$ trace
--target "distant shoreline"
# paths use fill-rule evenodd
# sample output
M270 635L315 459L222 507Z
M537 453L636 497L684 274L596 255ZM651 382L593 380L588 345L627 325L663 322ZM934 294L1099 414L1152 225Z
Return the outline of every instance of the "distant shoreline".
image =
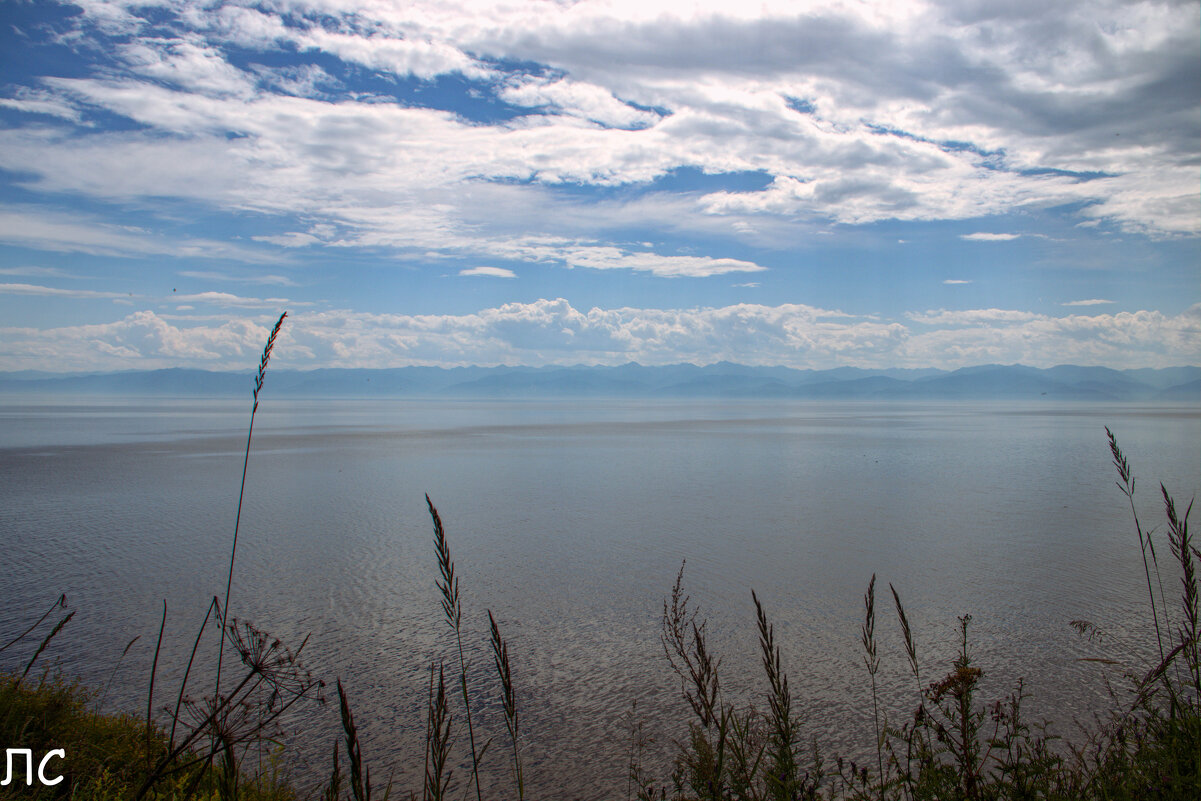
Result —
M1121 370L1065 365L1042 369L1017 365L984 365L949 371L934 369L868 369L844 367L821 371L731 364L644 366L633 363L614 367L407 367L387 369L357 369L277 370L271 375L272 395L281 398L488 398L722 398L888 400L1016 399L1201 402L1201 367L1191 366ZM241 397L249 391L253 376L249 373L175 369L63 375L23 372L0 373L0 394L175 397Z

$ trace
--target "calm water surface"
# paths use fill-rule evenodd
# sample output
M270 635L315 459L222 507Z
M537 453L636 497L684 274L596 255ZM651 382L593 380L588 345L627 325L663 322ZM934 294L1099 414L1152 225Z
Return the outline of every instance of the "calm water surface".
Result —
M1194 406L1076 404L601 401L578 402L276 401L267 398L257 418L230 610L294 644L311 634L304 659L315 674L348 687L374 776L395 769L401 788L418 787L429 663L451 654L434 584L437 571L424 493L439 506L461 580L469 653L485 730L502 735L490 672L485 609L492 609L510 642L534 796L551 798L624 798L631 703L656 741L646 757L652 765L668 756L686 711L657 639L663 598L686 558L685 588L708 616L730 694L762 703L750 590L755 588L776 625L798 706L828 754L860 754L871 746L871 690L857 648L864 589L877 573L884 694L896 720L910 712L914 696L886 584L895 585L907 607L928 676L940 675L952 659L957 615L972 613L973 648L989 697L1000 697L1024 677L1033 715L1052 717L1065 735L1104 704L1094 645L1076 638L1067 622L1089 618L1125 640L1121 656L1146 665L1145 594L1138 545L1110 462L1103 426L1114 428L1136 471L1143 525L1159 524L1158 480L1184 501L1201 490L1201 411ZM79 613L51 648L66 671L103 686L131 637L142 635L116 672L105 706L134 709L143 703L163 599L169 606L160 686L173 686L210 598L224 590L250 404L222 401L9 402L0 403L0 639L7 640L64 592ZM336 727L335 705L302 709L299 723L309 732L294 771L305 782L324 773ZM507 771L499 739L489 757L496 780ZM21 661L9 649L0 668Z

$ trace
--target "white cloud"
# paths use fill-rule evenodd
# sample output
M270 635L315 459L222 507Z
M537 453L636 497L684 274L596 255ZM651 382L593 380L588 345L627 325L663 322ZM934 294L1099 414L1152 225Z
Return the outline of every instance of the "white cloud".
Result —
M419 38L401 38L378 34L367 35L328 31L322 28L316 27L296 37L295 42L303 49L320 50L350 62L402 76L412 75L421 78L429 79L439 75L456 72L474 78L483 78L491 75L491 70L451 44Z
M544 299L528 303L509 303L468 314L426 315L372 314L343 311L294 311L275 350L273 363L283 367L388 367L409 365L626 363L632 360L647 364L734 362L801 367L862 366L954 367L993 362L1048 366L1065 363L1136 367L1197 363L1201 347L1201 303L1175 316L1152 311L1056 317L1012 310L943 311L910 316L910 323L871 319L799 304L654 309L629 307L577 309L563 299ZM61 370L111 370L187 365L241 370L255 359L277 310L261 316L165 316L143 310L108 324L44 329L0 327L0 370L13 370L53 363Z
M975 233L960 235L961 239L971 241L994 242L1015 240L1021 237L1021 234L1007 233L999 233L977 232Z
M228 63L220 51L201 42L185 39L164 39L144 38L119 46L119 55L134 72L190 90L208 94L248 97L253 90L253 84L245 73Z
M249 308L284 308L290 306L311 306L313 303L296 301L283 298L259 298L238 296L230 293L210 291L190 294L180 293L170 295L171 302L188 303L203 303L226 307Z
M775 224L967 219L1074 202L1083 216L1154 236L1201 233L1201 198L1195 190L1195 80L1197 10L1193 5L1125 5L1103 1L984 13L976 5L769 3L736 9L726 2L671 5L632 2L392 3L375 0L290 0L288 22L269 7L165 5L154 34L116 48L119 67L85 78L50 78L4 102L74 120L100 109L138 123L126 132L16 129L0 132L0 166L34 175L24 182L35 189L126 201L168 197L195 200L225 210L304 215L346 233L334 241L310 232L260 236L261 242L287 248L324 242L354 247L406 242L434 251L493 253L465 218L471 194L495 181L528 182L511 192L535 199L541 187L574 184L616 186L650 181L683 167L710 173L758 171L773 179L761 192L714 192L684 201L688 216L727 236L748 237ZM381 97L331 99L316 89L330 76L314 62L290 75L238 70L225 53L233 46L331 57L399 79L457 74L478 82L472 91L550 113L486 123ZM144 33L147 3L87 1L84 19L127 36ZM1019 235L977 233L967 239L999 241ZM641 200L611 201L610 217ZM557 223L530 217L539 234ZM426 205L431 194L442 194L440 210ZM84 40L97 34L83 26L72 35ZM805 98L806 113L789 98ZM514 66L538 63L535 73Z
M562 79L549 80L534 76L526 76L505 86L499 93L500 98L512 104L529 107L546 106L565 114L577 116L611 126L628 128L649 126L661 119L656 113L635 108L615 98L610 91L601 86Z
M1080 300L1061 303L1060 306L1090 306L1099 305L1114 304L1115 301L1103 299L1086 299L1084 300Z
M80 122L82 118L79 109L65 99L50 92L23 87L18 89L15 98L0 98L0 107L10 108L22 112L57 117L74 122Z
M161 255L232 259L245 262L278 262L276 255L217 240L163 237L138 227L99 222L85 214L60 212L23 206L0 206L0 243L47 251L88 254L102 256Z
M458 274L461 276L485 276L507 278L513 278L517 275L510 269L487 266L479 266L477 267L460 270Z
M972 280L960 279L945 279L942 283L945 285L965 285L973 283Z
M151 311L138 311L112 323L62 327L43 330L13 327L0 328L0 337L6 344L0 360L0 369L45 369L48 364L61 371L137 369L178 366L182 364L242 368L256 360L272 324L264 319L257 322L240 318L212 324L185 327L172 324Z
M1007 310L995 309L984 309L953 311L943 309L921 313L910 313L905 316L916 323L925 325L954 326L1027 322L1037 319L1038 315L1032 312L1013 310Z
M288 232L288 233L277 235L257 235L252 237L253 241L265 242L288 248L304 247L319 243L322 241L316 237L306 233L300 232Z
M109 292L84 290L64 289L19 283L0 283L0 294L61 297L83 299L124 299L128 297L133 297L133 293Z
M652 273L664 277L704 277L739 272L758 272L768 269L757 264L740 259L685 256L663 256L654 253L640 252L631 252L611 247L579 247L568 249L563 257L569 266L602 270L625 269Z
M39 277L78 279L82 278L82 276L65 271L59 268L27 265L28 266L5 267L0 269L0 275L7 275Z
M271 274L261 275L257 274L237 275L215 271L205 271L185 270L178 273L182 277L214 281L248 283L262 285L296 286L296 282L286 276Z

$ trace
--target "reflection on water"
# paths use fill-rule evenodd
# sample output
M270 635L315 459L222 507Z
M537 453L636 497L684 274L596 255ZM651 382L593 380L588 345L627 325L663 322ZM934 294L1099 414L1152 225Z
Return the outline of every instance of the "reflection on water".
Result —
M1102 700L1096 665L1077 660L1097 652L1066 625L1085 617L1139 643L1145 599L1137 546L1109 459L1103 426L1114 428L1139 476L1144 521L1160 520L1155 481L1185 500L1201 488L1201 414L1195 408L1091 404L895 404L783 402L452 402L324 401L264 402L257 418L230 610L294 644L311 634L304 661L318 675L347 685L375 775L397 768L401 788L419 784L429 661L450 653L434 583L437 570L424 492L439 506L461 580L470 669L485 730L504 733L487 644L486 608L493 610L510 643L533 796L607 798L625 793L626 716L634 699L660 754L669 753L685 709L658 645L660 605L685 557L687 590L709 616L712 644L723 657L723 685L739 699L762 700L749 590L754 587L773 619L808 736L817 735L829 753L862 753L871 738L870 688L857 647L863 593L872 572L901 592L929 675L940 672L952 657L957 614L973 613L974 655L986 671L985 694L998 696L1024 675L1034 712L1054 715L1068 735ZM130 637L144 635L122 664L106 702L134 709L141 704L163 597L169 608L162 686L173 686L210 597L224 588L249 403L137 402L0 406L0 637L37 617L61 591L80 612L56 645L66 670L103 685ZM907 713L914 693L889 603L878 608L882 694ZM305 740L310 777L324 771L337 720L333 707L305 711L305 726L325 733ZM492 778L505 780L507 766L497 745Z

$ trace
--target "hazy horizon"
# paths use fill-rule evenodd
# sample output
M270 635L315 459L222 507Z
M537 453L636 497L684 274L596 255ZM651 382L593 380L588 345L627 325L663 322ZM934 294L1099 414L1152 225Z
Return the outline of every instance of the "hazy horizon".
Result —
M827 373L851 370L869 373L904 373L933 372L948 373L995 367L1004 368L1025 368L1042 371L1064 368L1111 370L1118 372L1163 371L1189 369L1201 369L1201 364L1178 363L1155 367L1137 367L1115 368L1100 364L1056 363L1043 367L1018 362L1008 363L995 362L969 364L952 368L931 366L894 366L862 367L854 365L840 365L824 368L794 367L778 363L753 363L722 360L702 363L686 361L655 363L632 361L612 364L583 362L540 365L517 363L498 363L412 364L389 367L346 367L337 365L272 368L271 372L304 373L323 371L385 372L412 369L434 369L447 371L469 369L489 370L502 369L547 371L552 370L591 369L602 370L632 367L649 369L683 367L702 369L724 367L785 371ZM230 375L249 375L255 373L256 365L226 369L185 366L155 368L130 368L122 370L66 370L60 371L40 369L14 370L0 370L0 376L24 373L51 376L115 375L132 372L193 371Z

